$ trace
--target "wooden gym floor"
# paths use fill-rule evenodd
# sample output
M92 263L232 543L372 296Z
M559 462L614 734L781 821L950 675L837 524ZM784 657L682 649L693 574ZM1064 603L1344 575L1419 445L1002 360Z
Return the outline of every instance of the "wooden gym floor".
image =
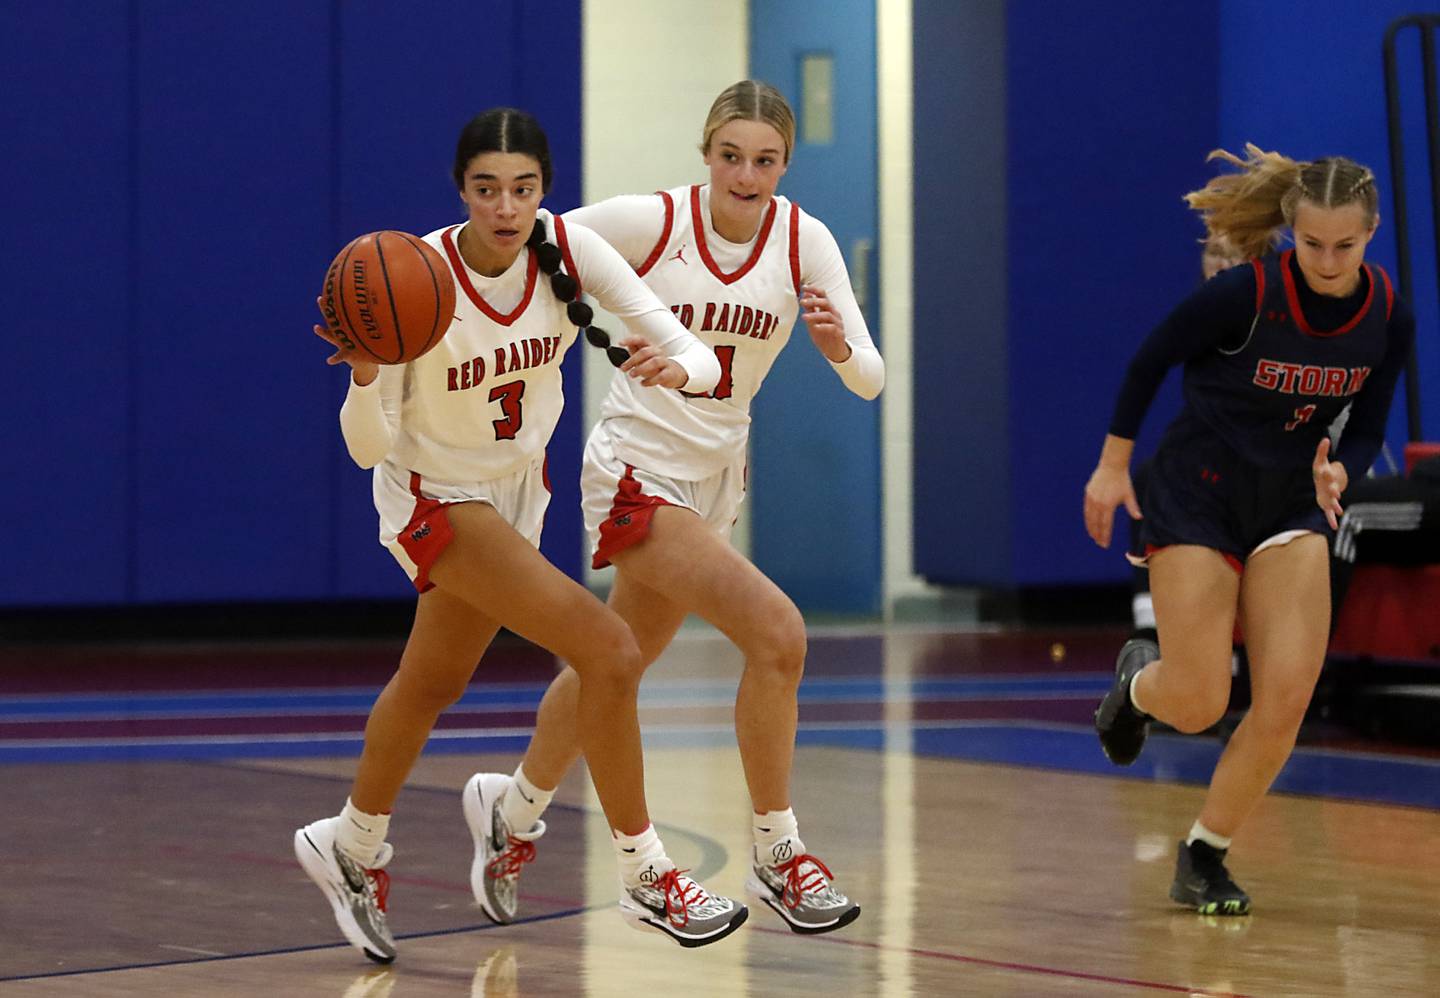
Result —
M803 690L793 797L803 837L864 911L855 924L830 936L800 937L753 904L749 923L724 942L692 952L628 928L615 913L615 874L604 827L582 769L566 779L522 885L522 922L491 927L469 898L469 844L457 792L474 769L513 770L552 660L518 641L496 644L465 700L447 715L399 802L393 825L391 920L401 951L392 968L377 968L340 940L326 902L295 865L289 844L296 825L335 812L344 801L366 710L399 652L396 644L121 647L14 646L0 650L0 780L7 806L0 824L0 995L324 995L345 998L552 995L1197 995L1439 995L1440 983L1440 758L1313 730L1236 844L1229 865L1256 902L1250 919L1204 919L1167 900L1176 840L1194 819L1218 745L1213 738L1157 735L1131 771L1106 764L1087 724L1122 635L1109 631L1003 633L900 627L816 631ZM688 629L646 679L643 702L651 808L672 856L714 889L739 896L746 873L748 806L729 718L741 662L723 639Z

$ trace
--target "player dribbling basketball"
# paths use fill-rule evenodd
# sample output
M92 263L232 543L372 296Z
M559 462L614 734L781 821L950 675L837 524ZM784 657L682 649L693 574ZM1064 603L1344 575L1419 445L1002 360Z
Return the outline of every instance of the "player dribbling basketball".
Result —
M584 679L574 723L615 841L622 883L621 912L634 922L667 932L686 946L704 945L724 937L745 920L745 906L708 893L674 867L655 838L646 812L636 698L642 666L636 641L621 617L549 563L536 549L549 494L544 451L562 409L560 361L576 337L576 282L628 325L623 375L640 386L706 392L716 385L720 370L712 352L687 332L603 240L580 225L568 225L538 207L552 177L547 141L537 122L525 112L504 108L484 112L463 128L452 175L469 218L424 237L448 260L459 290L456 319L439 345L412 363L380 367L339 346L329 362L349 364L352 381L340 417L347 449L358 464L373 469L382 540L419 590L415 621L397 670L371 710L356 778L342 812L295 831L296 858L325 894L347 939L374 961L389 962L397 953L387 917L389 843L385 842L392 805L440 712L460 698L481 656L501 625L564 657ZM506 843L520 849L544 829L527 826ZM473 835L493 835L490 823L467 811ZM657 846L640 854L631 845L642 838ZM334 344L334 336L318 325L314 331Z

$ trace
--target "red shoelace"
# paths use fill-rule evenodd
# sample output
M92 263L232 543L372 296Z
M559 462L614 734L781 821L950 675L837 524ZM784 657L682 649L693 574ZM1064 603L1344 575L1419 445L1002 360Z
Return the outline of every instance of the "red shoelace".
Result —
M798 907L806 892L818 892L828 887L828 880L833 876L826 865L817 857L811 854L806 853L797 855L787 862L776 865L775 869L785 875L785 883L782 898L783 903L792 910ZM807 873L803 880L800 873L800 866L805 863L811 863L814 868Z
M488 873L497 879L517 875L525 863L533 861L536 854L536 848L533 842L522 840L510 835L506 850L491 860L487 867Z
M388 913L387 905L390 886L390 877L387 871L380 869L365 869L365 874L371 878L374 883L377 907L383 913Z
M661 892L665 900L667 918L676 928L683 928L688 922L688 909L693 904L697 905L706 901L706 894L698 884L688 878L683 886L679 878L689 870L673 869L664 874L653 886Z

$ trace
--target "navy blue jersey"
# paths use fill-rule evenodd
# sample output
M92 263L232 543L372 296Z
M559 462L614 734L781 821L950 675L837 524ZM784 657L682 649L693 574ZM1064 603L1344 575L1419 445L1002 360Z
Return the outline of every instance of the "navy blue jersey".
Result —
M1291 249L1281 254L1251 261L1256 280L1255 315L1248 337L1237 348L1218 347L1186 362L1183 379L1184 405L1246 460L1263 467L1308 466L1329 425L1363 388L1385 359L1394 294L1384 269L1364 265L1359 294L1364 294L1358 309L1349 320L1333 329L1315 329L1304 313L1290 265Z
M1133 440L1147 406L1169 366L1184 363L1184 405L1175 428L1202 424L1248 463L1268 468L1307 468L1329 425L1348 403L1354 406L1334 459L1343 462L1352 480L1363 475L1379 452L1394 385L1409 355L1414 331L1414 315L1394 296L1388 276L1381 268L1365 264L1356 293L1343 299L1319 295L1306 286L1292 249L1221 273L1184 301L1142 344L1126 376L1111 425L1111 434Z

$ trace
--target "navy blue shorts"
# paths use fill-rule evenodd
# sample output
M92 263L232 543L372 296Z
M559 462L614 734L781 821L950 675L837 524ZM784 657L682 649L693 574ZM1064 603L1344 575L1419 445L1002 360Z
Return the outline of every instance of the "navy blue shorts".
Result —
M1252 553L1270 539L1289 531L1308 531L1328 537L1330 532L1323 512L1318 506L1309 465L1278 469L1264 468L1242 458L1209 428L1184 419L1171 426L1153 457L1147 462L1137 492L1143 517L1132 532L1130 560L1141 562L1157 549L1180 544L1203 546L1219 551L1238 571Z

